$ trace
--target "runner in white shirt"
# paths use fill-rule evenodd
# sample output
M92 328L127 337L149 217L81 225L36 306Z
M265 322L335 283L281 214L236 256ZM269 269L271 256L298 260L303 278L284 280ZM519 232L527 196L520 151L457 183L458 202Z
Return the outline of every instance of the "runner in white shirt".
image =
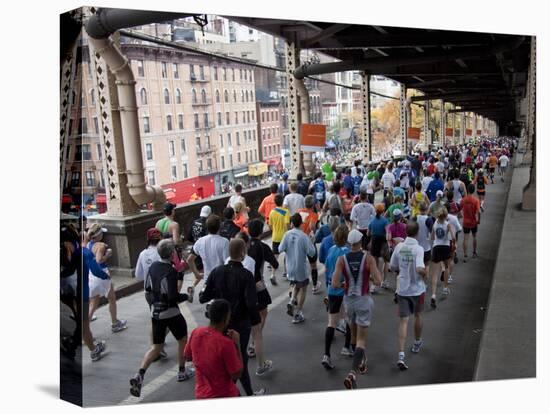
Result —
M396 179L393 173L393 168L391 162L390 164L389 162L388 167L383 175L382 174L381 180L383 185L384 191L384 198L385 198L388 192L392 189L394 184L395 184Z
M456 247L458 243L458 234L462 231L462 227L459 220L457 216L449 213L446 220L450 223L453 228L454 232L454 240L452 240L451 249L451 257L454 259L449 261L449 270L448 283L451 284L453 283L452 273L455 263L454 256L455 258ZM449 212L450 210L450 205L447 203L446 207Z
M427 170L423 170L425 171L425 175L422 180L422 192L425 193L426 193L428 187L431 182L432 182L433 178L432 176L428 175Z
M433 240L432 259L433 264L430 269L432 286L432 294L430 304L432 308L436 308L436 297L438 277L443 269L444 272L444 287L442 291L444 295L449 295L448 283L449 267L449 263L451 259L451 240L455 239L453 227L447 219L448 213L446 208L443 207L438 210L437 219L432 228L431 239Z
M303 195L297 192L298 186L296 182L292 182L289 187L290 191L290 194L286 195L283 201L283 207L288 208L291 216L295 214L299 209L305 208L305 199Z
M422 321L421 314L423 310L424 298L426 290L426 284L427 274L424 263L424 249L421 247L416 239L419 231L419 223L410 221L407 225L407 238L396 246L392 255L390 262L390 268L398 273L397 301L400 320L398 330L398 343L399 349L397 365L400 370L405 370L409 368L405 362L405 344L409 317L413 314L415 319L414 326L414 332L415 340L411 348L411 352L416 353L420 351L422 344Z
M499 159L499 175L501 176L501 180L503 183L504 179L504 174L505 174L510 160L506 154L502 154Z
M218 266L223 265L227 257L229 257L229 241L218 234L221 224L221 220L219 216L215 215L211 215L206 219L206 224L208 235L200 238L193 246L191 253L188 258L189 267L196 277L192 287L189 287L187 292L190 298L193 296L196 285L204 278L205 282L212 270ZM201 256L203 263L203 275L198 271L195 262L197 256Z
M352 209L350 218L356 229L360 231L363 235L363 248L365 251L369 241L367 236L369 223L376 214L375 210L373 205L368 202L368 197L366 192L361 191L359 196L360 202L355 205Z

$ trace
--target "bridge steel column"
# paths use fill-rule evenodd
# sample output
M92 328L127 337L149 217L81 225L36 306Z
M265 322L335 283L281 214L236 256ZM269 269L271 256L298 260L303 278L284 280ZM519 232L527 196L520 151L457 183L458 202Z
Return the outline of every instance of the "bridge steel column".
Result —
M370 90L370 75L365 72L361 72L362 80L361 84L362 104L362 115L363 121L362 144L362 157L364 161L372 161L372 143L371 120Z
M139 207L134 201L129 193L123 144L117 87L115 83L115 77L108 68L104 60L94 49L91 43L89 43L90 64L93 64L92 75L94 88L97 92L96 111L99 123L103 170L105 181L107 204L107 216L125 216L134 214L139 212ZM112 37L118 42L118 35Z
M532 150L531 158L530 177L529 182L523 191L522 208L524 210L536 210L536 37L532 35L531 40L530 62L528 76L528 105L527 128L527 150Z
M407 94L407 90L405 84L400 84L400 144L403 155L407 155Z
M475 113L473 113L472 128L472 136L474 139L477 138L477 114Z
M440 146L445 146L446 144L446 131L445 133L446 125L446 121L445 102L441 98L440 103Z
M424 138L424 145L429 146L427 145L431 145L429 134L430 134L429 123L430 101L426 100L424 104L424 122L423 126Z
M461 129L460 140L462 145L466 144L465 143L466 129L466 114L465 112L461 112Z
M298 99L298 93L296 85L296 80L293 73L300 65L300 52L295 43L296 42L285 42L286 64L286 72L288 89L287 110L289 118L290 156L291 165L290 166L290 179L295 180L301 169L302 159L300 133L300 109Z
M72 97L74 89L74 84L75 74L77 69L76 65L77 63L76 54L78 42L77 41L71 52L66 55L62 65L61 75L60 118L60 190L62 195L65 184L63 181L66 163L66 154L69 147L69 128L71 116L71 108L74 103L72 101ZM83 175L81 174L81 180Z
M452 144L455 145L456 143L455 131L456 123L456 114L454 111L451 116L452 118ZM455 109L456 107L454 104L451 109Z

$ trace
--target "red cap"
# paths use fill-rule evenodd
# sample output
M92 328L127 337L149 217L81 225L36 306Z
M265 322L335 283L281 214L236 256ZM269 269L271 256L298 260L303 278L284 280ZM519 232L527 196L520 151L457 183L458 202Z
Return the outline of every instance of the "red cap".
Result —
M160 231L156 228L151 228L147 230L147 240L161 240L162 236Z

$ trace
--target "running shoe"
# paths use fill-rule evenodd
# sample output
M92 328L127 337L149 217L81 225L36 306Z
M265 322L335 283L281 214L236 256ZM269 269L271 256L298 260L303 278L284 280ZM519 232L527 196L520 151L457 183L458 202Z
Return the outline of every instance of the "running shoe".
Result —
M278 284L276 279L275 276L272 276L270 279L270 281L273 286L277 286Z
M130 394L135 397L140 397L142 385L143 383L143 377L138 373L136 373L129 381L131 386L130 390Z
M268 372L272 369L273 364L271 360L265 360L263 366L257 368L256 373L257 376L262 376Z
M452 284L453 282L453 280L452 275L449 275L448 280L448 284Z
M355 389L357 388L356 377L354 373L352 372L350 372L347 376L344 381L344 384L347 389Z
M363 361L358 368L359 374L363 375L367 374L367 365L366 360L363 360Z
M113 333L116 333L121 331L127 328L127 321L125 320L117 320L115 324L112 325L111 329Z
M266 390L265 388L262 388L258 390L253 392L253 396L258 396L265 395L267 391Z
M464 263L468 262L467 261L468 256L465 254L463 260Z
M289 316L293 317L294 315L294 307L291 301L287 305L287 312L286 312Z
M459 260L458 257L458 256L455 252L453 259L454 264L457 264Z
M344 334L346 333L346 324L344 320L340 320L337 325L335 329L336 330Z
M178 371L177 377L177 381L180 382L185 381L195 376L195 369L192 367L186 367L184 371Z
M477 252L473 252L473 253L472 257L475 258L479 257L478 256Z
M326 370L330 370L334 369L334 365L333 365L329 356L328 355L324 355L322 359L321 363Z
M408 368L407 364L405 362L404 358L399 358L397 362L397 365L400 370L403 371L407 370Z
M435 297L431 297L430 304L431 308L436 309L437 305L436 304L436 299Z
M90 319L91 323L92 322L97 320L97 316L94 314Z
M253 358L256 357L255 349L254 347L249 345L247 349L247 354L249 358Z
M480 208L481 212L484 212L485 210L483 205L480 205Z
M188 299L187 299L189 303L193 303L194 297L194 288L195 287L191 286L187 288Z
M388 289L389 288L389 284L385 281L383 281L380 286L380 288L384 289Z
M442 290L442 294L445 295L449 295L450 292L449 288L445 288L445 286Z
M423 343L421 340L420 342L414 341L413 345L411 347L411 352L415 353L419 353Z
M343 356L352 357L353 357L354 352L348 347L343 347L340 354Z
M91 359L94 363L95 362L99 360L103 357L103 353L106 349L106 345L105 341L99 341L95 344L95 348L90 354Z
M318 294L322 292L321 287L321 283L318 281L313 287L312 291L314 295Z
M295 324L303 323L305 320L305 318L302 313L297 313L294 317L292 323Z

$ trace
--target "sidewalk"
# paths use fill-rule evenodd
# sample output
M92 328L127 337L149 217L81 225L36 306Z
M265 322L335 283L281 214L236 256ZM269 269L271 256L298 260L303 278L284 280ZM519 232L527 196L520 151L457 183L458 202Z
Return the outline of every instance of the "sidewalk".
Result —
M507 203L501 240L496 263L476 371L475 380L487 380L536 377L536 212L520 210L523 189L529 178L529 167L518 165L514 170L512 182Z

